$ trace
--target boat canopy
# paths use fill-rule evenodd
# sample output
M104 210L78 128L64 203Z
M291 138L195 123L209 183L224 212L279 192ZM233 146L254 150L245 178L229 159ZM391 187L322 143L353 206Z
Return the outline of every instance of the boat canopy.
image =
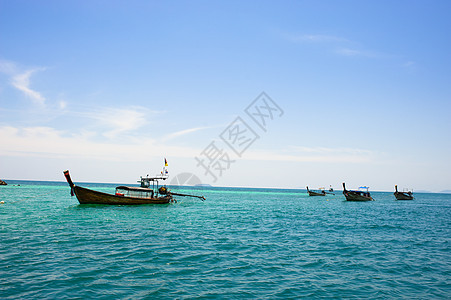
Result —
M117 188L116 186L116 196L124 196L136 198L151 198L155 195L153 190L149 188L135 187L122 186L118 186Z
M156 184L158 189L158 181L161 180L166 180L168 177L168 175L164 175L153 177L149 177L147 174L147 177L143 177L141 176L139 181L138 181L143 188L149 188L152 182L152 187L154 188Z
M152 189L140 187L123 186L119 186L115 188L117 189L131 191L139 191L143 192L152 191Z

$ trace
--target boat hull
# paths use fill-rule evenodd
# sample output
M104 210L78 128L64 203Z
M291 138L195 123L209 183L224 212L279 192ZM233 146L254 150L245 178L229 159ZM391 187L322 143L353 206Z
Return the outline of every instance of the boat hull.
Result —
M347 201L374 201L374 200L371 196L367 196L361 195L352 191L347 191L343 193Z
M397 200L413 200L414 197L413 196L411 193L397 192L394 193L394 194Z
M77 186L73 186L73 190L80 204L97 204L120 205L129 205L152 204L165 204L169 203L173 199L170 195L162 197L150 198L140 198L121 196L109 194Z
M327 194L323 193L319 193L311 191L308 191L309 196L324 196Z

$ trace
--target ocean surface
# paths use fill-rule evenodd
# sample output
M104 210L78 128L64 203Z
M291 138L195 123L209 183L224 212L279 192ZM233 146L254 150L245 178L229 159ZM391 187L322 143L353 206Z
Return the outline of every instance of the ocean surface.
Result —
M0 189L0 235L0 299L179 299L190 298L213 299L281 299L313 298L380 299L392 298L405 299L451 299L451 194L416 193L414 201L395 201L393 193L373 192L374 202L345 202L340 190L326 197L309 197L304 190L249 189L239 188L173 188L180 192L204 194L206 201L178 197L179 202L163 205L121 206L80 205L65 182L6 181L10 184ZM79 184L96 190L113 193L115 185L103 184Z

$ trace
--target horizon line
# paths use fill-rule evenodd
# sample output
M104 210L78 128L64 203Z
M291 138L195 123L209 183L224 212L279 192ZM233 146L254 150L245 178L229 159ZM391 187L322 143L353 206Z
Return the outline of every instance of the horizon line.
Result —
M207 186L203 185L198 186L194 185L184 185L168 184L166 185L175 186L193 187L220 188L235 188L264 189L274 189L281 190L285 189L294 190L301 190L306 191L306 188L296 187L267 187L245 186L217 186L209 184ZM0 179L7 183L8 181L39 182L51 182L58 183L67 184L66 181L52 180L38 180L32 179L34 180L26 179ZM419 190L413 193L430 193L447 194L451 194L451 189L449 190L447 189L439 191ZM123 182L97 182L81 181L77 181L78 183L85 184L124 184ZM373 190L369 192L391 192L393 191L381 190ZM342 189L334 190L335 191L343 191ZM124 183L126 184L133 184L129 183ZM134 185L139 183L133 183Z

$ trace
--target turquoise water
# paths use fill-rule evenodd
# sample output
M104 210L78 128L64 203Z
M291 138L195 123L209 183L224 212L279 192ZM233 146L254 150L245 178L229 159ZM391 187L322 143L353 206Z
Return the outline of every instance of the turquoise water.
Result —
M160 299L201 298L247 298L270 299L305 298L393 298L416 299L451 298L451 255L450 250L451 194L417 194L414 201L395 201L392 193L372 192L376 201L363 203L345 202L342 193L325 197L308 197L305 191L260 189L206 188L200 190L185 188L178 191L206 195L207 201L179 198L180 202L164 205L122 206L79 205L75 197L71 198L67 184L46 182L11 182L0 189L0 239L0 299L70 298L127 299L156 298ZM104 184L84 184L94 189L112 193L115 186Z

